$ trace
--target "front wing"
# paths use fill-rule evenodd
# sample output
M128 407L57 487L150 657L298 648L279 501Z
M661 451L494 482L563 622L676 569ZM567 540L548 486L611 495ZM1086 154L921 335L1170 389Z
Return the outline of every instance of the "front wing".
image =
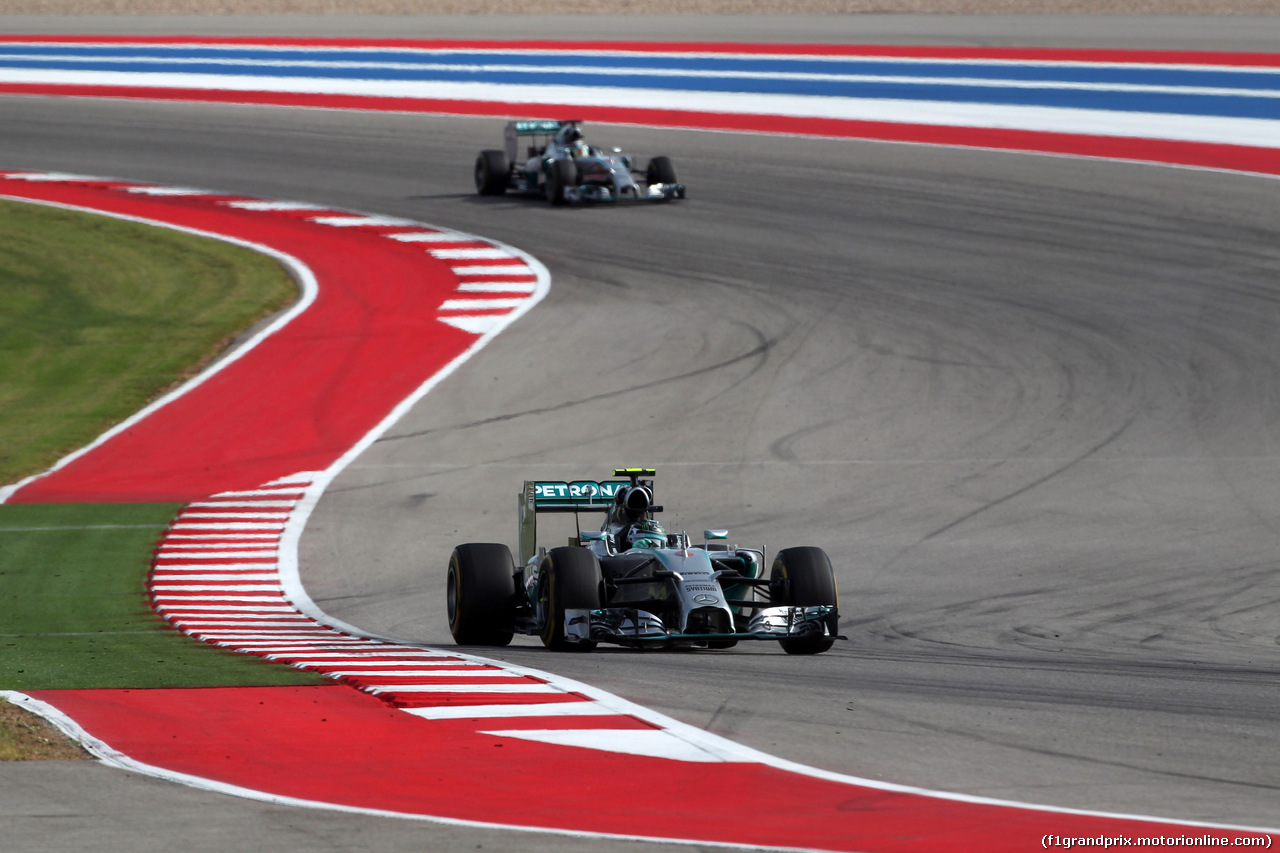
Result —
M657 184L643 187L637 192L620 192L614 188L595 184L583 184L576 187L566 188L565 198L571 203L616 203L639 202L660 202L676 200L685 198L685 187L681 184Z
M665 645L725 640L772 640L821 636L844 639L838 632L838 614L836 606L778 606L763 608L751 617L744 630L726 633L677 633L668 631L661 618L647 611L634 608L616 607L597 609L565 609L565 638L571 641L611 642L626 645Z

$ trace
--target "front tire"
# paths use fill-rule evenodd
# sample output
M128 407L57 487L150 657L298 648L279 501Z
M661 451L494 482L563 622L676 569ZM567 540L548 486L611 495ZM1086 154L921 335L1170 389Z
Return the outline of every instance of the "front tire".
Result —
M603 581L599 562L595 554L585 548L561 547L550 550L545 557L540 571L538 597L539 631L543 644L549 649L556 651L574 650L589 651L598 644L594 641L569 642L565 634L565 611L569 609L599 609L603 601Z
M578 185L577 167L571 160L563 159L561 160L553 160L550 164L545 186L546 199L553 205L566 205L569 200L565 193L566 189Z
M457 546L450 557L447 579L447 605L450 629L456 643L462 645L506 646L511 642L514 632L515 606L515 585L512 555L506 545L493 543L471 543Z
M649 184L675 184L679 183L675 169L669 157L663 156L655 156L650 161L646 170L646 179Z
M487 196L506 194L510 177L510 165L505 151L497 150L485 150L480 152L475 164L474 177L476 189L479 194Z
M828 555L820 548L806 546L779 550L772 567L771 581L785 580L786 600L776 602L777 604L803 607L824 605L838 607L838 593L833 569ZM779 643L788 654L804 655L825 652L834 644L834 637L817 635L805 637L779 639Z

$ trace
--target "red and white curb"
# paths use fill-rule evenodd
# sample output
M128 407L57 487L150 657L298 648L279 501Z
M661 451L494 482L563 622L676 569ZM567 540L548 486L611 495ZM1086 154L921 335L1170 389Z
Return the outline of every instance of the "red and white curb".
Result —
M297 560L284 559L290 527L298 532L316 498L317 473L304 473L248 490L216 494L186 506L167 529L155 552L149 585L154 608L181 632L211 644L333 678L416 717L431 720L474 720L480 728L509 719L543 718L547 730L523 728L501 734L541 742L687 761L744 760L744 749L695 729L670 732L667 718L585 685L547 673L468 655L368 636L325 615L308 599L291 567ZM573 717L614 717L613 725L595 718L590 727L575 730Z

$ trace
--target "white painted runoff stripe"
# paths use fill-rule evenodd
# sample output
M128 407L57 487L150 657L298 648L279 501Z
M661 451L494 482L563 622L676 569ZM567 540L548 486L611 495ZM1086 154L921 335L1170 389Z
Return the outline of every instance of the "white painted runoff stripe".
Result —
M157 196L171 196L175 197L186 196L196 196L207 195L208 193L204 191L194 189L175 187L153 186L136 186L134 187L126 187L124 191L134 194Z
M308 666L318 668L340 668L356 666L377 666L390 675L395 674L397 667L411 668L440 667L461 674L456 668L462 668L467 671L487 666L473 661L467 661L450 658L414 655L412 659L385 659L387 654L375 649L364 655L354 656L348 654L331 659L324 659L322 655L309 655L307 660L296 660L291 662L296 666ZM489 669L490 673L502 671Z
M534 283L512 282L463 282L457 287L457 292L470 293L484 292L497 293L510 293L514 292L527 293L534 293L535 287Z
M252 519L282 521L286 518L288 513L283 511L269 512L238 512L234 510L224 512L192 512L184 515L184 521L191 522L198 519L221 519L225 520L240 519Z
M353 227L403 226L413 226L419 224L415 221L394 217L370 215L338 215L334 216L313 217L311 221L321 224L340 228Z
M261 569L274 569L277 550L268 552L186 552L179 554L169 554L156 559L155 565L157 572L164 571L183 572L187 573L206 571L243 572ZM241 556L216 556L220 554L234 554L241 553ZM257 563L247 563L246 559L264 561Z
M203 558L209 560L224 560L234 558L259 558L268 557L278 552L278 548L271 547L260 550L225 550L223 546L205 546L211 550L189 550L203 546L175 546L175 550L169 553L165 559L189 561L198 558ZM169 563L167 567L178 568L177 564Z
M260 542L229 542L223 541L223 537L216 537L216 541L199 543L193 542L184 542L172 545L170 550L174 553L193 556L207 556L211 557L226 554L241 553L260 555L265 555L278 550L278 546L272 543Z
M232 502L228 500L221 501L215 500L195 501L187 506L191 508L218 508L230 505L238 507L258 508L267 507L290 509L296 505L296 501L278 500L239 500Z
M181 572L172 574L155 571L153 575L153 580L212 581L225 581L229 580L248 581L270 580L278 584L278 577L274 572L266 573L200 573L196 574Z
M417 232L407 232L395 233L384 235L389 239L401 242L473 242L475 238L450 231L437 231L425 232L419 231Z
M375 677L379 676L392 677L435 678L458 677L524 678L516 673L499 670L455 669L394 671L385 669L371 669L367 670L325 670L325 674L335 677ZM474 692L466 685L459 685L465 689L458 692ZM396 689L389 686L388 690Z
M452 705L406 708L405 712L421 718L435 720L460 719L480 719L585 716L608 716L618 714L616 710L594 702L559 702L552 703L497 705Z
M441 693L462 694L485 693L520 694L549 693L564 693L552 684L466 684L452 685L430 684L403 684L401 685L371 685L363 688L374 695L385 693Z
M434 257L442 259L476 260L507 259L513 257L501 249L487 248L468 248L466 249L431 249L427 251Z
M250 570L262 569L275 570L276 562L212 562L193 559L193 555L183 553L178 555L165 555L157 558L156 566L168 570L208 570L220 567L229 567L234 566L241 569ZM267 555L250 552L244 556L254 560L260 560ZM201 557L207 556L200 553Z
M232 645L235 649L249 651L254 654L261 655L267 652L278 653L287 656L291 654L312 653L316 651L344 649L349 650L373 648L369 640L362 637L336 637L325 635L318 638L314 637L307 639L292 639L285 637L276 637L269 640L264 639L250 640L246 639ZM217 639L216 644L227 646L233 641Z
M275 211L279 212L294 211L319 211L332 209L326 206L303 202L289 201L248 200L228 201L222 203L227 206L240 209L258 211ZM225 494L263 494L262 490L255 492L246 492L224 493Z
M176 525L174 529L180 532L200 529L209 530L261 531L268 530L274 530L278 531L282 529L282 525L277 523L232 522L208 522L202 521L198 522L192 521Z
M153 584L152 589L157 593L161 592L212 591L233 591L240 592L259 591L268 592L277 591L281 589L278 579L269 583L203 584L180 585L167 583Z
M238 626L245 628L260 628L276 626L283 627L293 624L285 621L275 622L245 622L211 623L202 619L196 620L176 617L173 621L185 631L194 634L204 636L211 636L222 632L212 632L206 629L206 626L210 626L215 624L219 627Z
M309 660L313 659L320 662L314 665L328 665L336 662L346 662L388 658L396 659L408 657L420 658L422 660L404 661L404 665L420 665L422 661L432 660L450 663L464 663L443 652L434 652L434 657L432 650L420 648L395 650L370 641L370 646L377 654L352 657L349 651L309 652ZM264 656L273 659L286 654L282 652ZM296 661L299 666L305 661Z
M90 182L97 183L110 182L112 179L70 173L56 172L15 172L3 176L8 180L19 180L29 182L53 183L60 182Z
M545 730L522 729L489 731L483 733L500 737L534 741L549 744L691 762L724 762L725 758L679 738L667 731L659 729L606 729L597 728L578 730L555 729Z
M193 623L198 622L211 627L228 628L240 623L262 627L268 622L278 622L296 628L317 624L310 618L292 609L233 611L214 608L208 609L181 609L167 608L164 612L166 616L174 620Z
M530 273L528 269L518 264L508 265L462 265L452 266L451 271L460 276L510 276L524 278L530 278Z
M508 298L493 298L489 299L449 299L440 306L441 311L462 311L487 310L517 307L523 303L524 299Z
M230 538L224 534L214 533L172 533L169 538L177 540L203 540L216 541L221 547L228 543L244 541L278 541L279 534L251 532L239 533Z
M250 604L261 602L265 604L274 603L282 598L282 592L278 590L268 593L251 596L239 595L192 595L187 589L180 593L171 593L163 594L157 593L153 596L159 604L171 603L180 604L190 602L220 602Z

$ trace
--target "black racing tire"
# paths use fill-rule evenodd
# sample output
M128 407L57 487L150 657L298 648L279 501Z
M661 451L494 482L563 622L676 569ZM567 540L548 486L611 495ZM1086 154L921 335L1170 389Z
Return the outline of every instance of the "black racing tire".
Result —
M675 184L679 183L676 171L669 157L665 156L655 156L650 160L646 170L646 179L649 185L660 183L665 184Z
M505 151L499 150L485 150L480 152L475 164L474 178L477 192L481 195L489 196L505 194L508 187L510 176L510 165Z
M565 205L569 201L565 193L566 189L575 186L579 183L576 165L571 160L564 159L560 160L553 160L550 164L545 186L546 199L553 205Z
M603 602L603 582L600 564L596 555L587 549L576 547L561 547L550 550L544 558L540 569L538 594L539 632L544 646L555 651L589 651L597 645L596 641L569 642L564 634L565 611L569 609L599 609Z
M838 592L833 569L828 555L821 548L806 546L780 550L775 558L771 572L771 581L785 580L786 600L774 603L793 606L838 606ZM834 643L834 638L825 636L812 636L800 638L784 638L779 640L781 647L789 654L804 655L826 652Z
M447 579L447 605L450 629L456 643L460 645L505 646L511 642L514 633L515 599L514 566L511 553L506 545L494 543L470 543L457 546L450 556Z

